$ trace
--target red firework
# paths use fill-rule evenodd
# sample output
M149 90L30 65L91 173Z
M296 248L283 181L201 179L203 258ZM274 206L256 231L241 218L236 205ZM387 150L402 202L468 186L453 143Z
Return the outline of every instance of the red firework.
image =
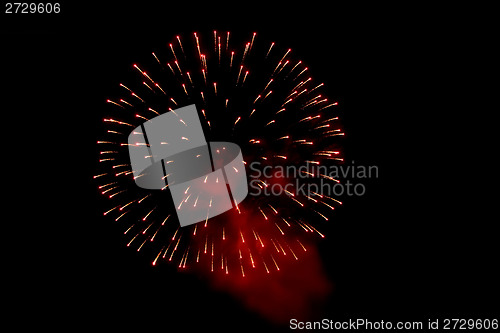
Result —
M187 36L177 36L161 50L153 52L151 58L132 65L133 76L128 83L119 83L120 93L106 101L111 106L105 119L103 138L97 141L99 146L98 171L95 177L100 193L111 203L104 213L122 225L126 246L136 250L150 252L152 266L167 262L174 263L180 270L200 269L222 276L259 279L308 256L308 249L315 238L324 238L320 225L330 220L333 211L340 201L319 191L298 192L291 181L294 176L311 181L318 179L334 183L338 182L320 167L343 161L337 138L343 134L335 107L339 104L324 96L324 83L314 83L304 62L294 58L291 48L282 48L275 42L258 40L256 33L251 34L247 41L240 42L229 32L214 31L208 39L195 32ZM255 176L247 169L255 189L261 189L259 195L250 195L231 211L191 226L180 228L166 186L163 191L150 191L135 186L128 155L127 138L131 130L153 117L193 103L197 105L207 138L236 142L242 149L246 166L258 162L258 170L273 169L273 174ZM311 167L293 176L278 174L289 166L298 166L301 162ZM270 195L265 191L274 187L284 189L279 193Z

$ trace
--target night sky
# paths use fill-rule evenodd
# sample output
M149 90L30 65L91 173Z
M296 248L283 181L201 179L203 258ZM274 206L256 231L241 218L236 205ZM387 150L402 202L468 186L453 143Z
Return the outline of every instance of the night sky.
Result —
M363 181L367 190L365 196L348 198L333 214L326 239L319 242L319 255L334 290L318 313L320 319L422 320L441 318L491 318L498 313L498 273L494 272L498 251L494 229L496 218L485 213L489 205L474 168L481 168L483 150L465 134L475 126L470 108L458 105L455 79L458 59L446 56L466 23L456 19L443 23L443 14L426 8L345 8L314 3L272 5L251 3L187 5L92 5L84 3L63 3L61 15L1 16L3 128L8 208L14 213L4 214L4 274L13 278L8 288L16 288L10 307L20 314L19 326L34 321L40 325L115 330L134 327L169 332L178 327L230 331L287 329L286 325L277 325L247 308L232 295L212 289L200 276L180 273L170 265L151 266L150 259L125 247L125 240L112 220L102 216L104 205L94 183L97 146L105 101L133 62L181 33L217 30L251 35L255 31L289 46L309 65L316 82L325 82L329 93L341 102L343 125L346 135L343 144L346 159L365 165L378 165L380 177Z

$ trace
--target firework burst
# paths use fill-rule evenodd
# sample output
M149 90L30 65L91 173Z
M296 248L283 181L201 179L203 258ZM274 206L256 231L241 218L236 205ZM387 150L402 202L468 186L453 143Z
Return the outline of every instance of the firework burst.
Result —
M325 96L325 84L313 81L303 60L296 59L292 49L282 47L274 41L260 40L255 32L243 40L229 32L214 31L209 34L194 33L183 36L176 36L160 50L151 53L149 59L131 65L131 79L118 84L116 96L107 99L109 115L103 119L103 132L98 141L98 171L94 177L99 191L108 201L104 214L123 226L125 245L137 251L149 252L153 266L167 261L183 269L198 267L217 274L246 277L257 274L267 274L280 271L281 263L298 260L308 252L306 239L326 237L321 231L322 224L330 222L333 210L342 203L335 198L315 192L300 195L293 186L288 186L277 195L265 195L271 186L287 184L291 179L277 175L255 176L248 172L256 189L262 190L260 195L251 195L234 209L224 214L187 227L180 228L167 184L163 190L153 191L136 187L128 156L127 137L133 129L151 118L189 104L196 104L207 141L227 141L237 143L242 149L244 159L247 169L253 163L255 170L278 165L291 166L303 163L315 166L329 165L343 161L338 139L343 134L336 111L337 102ZM321 179L334 183L338 181L317 169L302 170L307 181Z

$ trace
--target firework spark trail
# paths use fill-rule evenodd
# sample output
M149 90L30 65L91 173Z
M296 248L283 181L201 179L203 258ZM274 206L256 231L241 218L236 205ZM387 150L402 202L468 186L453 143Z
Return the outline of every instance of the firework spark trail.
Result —
M106 100L114 116L104 118L105 137L97 143L104 148L99 151L99 163L104 172L98 172L95 177L101 194L112 201L105 213L124 225L126 235L130 232L127 244L139 250L152 252L153 265L172 260L182 269L189 268L192 263L213 272L214 257L219 258L224 275L234 275L237 271L241 277L249 278L257 272L277 273L284 262L299 260L306 249L297 237L303 232L325 237L314 223L329 221L330 212L342 202L324 195L305 196L286 191L275 197L249 198L235 207L235 211L192 226L182 236L175 222L165 223L173 210L154 204L165 195L165 191L149 192L135 187L133 174L127 159L129 146L126 140L129 130L158 115L192 103L198 104L208 127L208 137L213 127L222 132L228 117L230 140L239 144L248 156L248 161L263 161L270 164L284 161L294 164L307 161L319 165L334 160L343 161L337 145L330 141L345 134L338 128L329 126L339 120L333 111L338 102L329 102L322 91L324 84L313 83L313 79L305 75L309 70L302 60L294 59L292 49L281 49L277 43L261 41L255 32L242 42L229 32L213 31L209 39L196 32L187 37L177 36L168 44L166 52L150 53L151 63L132 64L131 68L137 81L118 85L132 100L118 97ZM318 220L306 222L295 216L302 212L307 216L316 216ZM332 182L339 182L328 175L315 175ZM260 187L264 189L273 184L261 180ZM296 158L295 150L303 153L304 159ZM193 197L191 203L197 204L198 199ZM256 254L262 260L256 261ZM263 200L267 204L257 204ZM188 201L188 196L181 204Z

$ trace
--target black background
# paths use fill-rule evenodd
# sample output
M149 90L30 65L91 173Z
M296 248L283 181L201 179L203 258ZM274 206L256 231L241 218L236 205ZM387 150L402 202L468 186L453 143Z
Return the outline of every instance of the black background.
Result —
M337 213L329 238L319 246L326 271L336 288L321 316L333 319L412 320L426 321L437 317L490 318L498 314L498 248L494 231L497 218L486 214L488 192L483 191L481 175L489 150L481 149L491 140L471 133L483 119L463 101L471 91L464 92L460 82L468 74L466 49L461 41L472 25L465 15L450 9L378 6L347 8L316 3L186 3L101 5L82 3L63 3L60 15L1 15L3 144L6 168L4 178L8 187L7 206L14 211L4 215L5 272L15 296L8 301L19 325L39 324L116 330L135 326L163 331L178 331L177 327L233 331L279 329L226 294L213 291L203 282L187 274L178 274L170 267L152 268L147 260L125 249L121 237L102 215L92 178L95 166L95 145L105 99L134 60L177 35L201 29L266 34L293 48L310 66L317 81L325 83L343 105L346 157L359 163L379 166L380 177L366 182L367 194L360 198L349 198Z

